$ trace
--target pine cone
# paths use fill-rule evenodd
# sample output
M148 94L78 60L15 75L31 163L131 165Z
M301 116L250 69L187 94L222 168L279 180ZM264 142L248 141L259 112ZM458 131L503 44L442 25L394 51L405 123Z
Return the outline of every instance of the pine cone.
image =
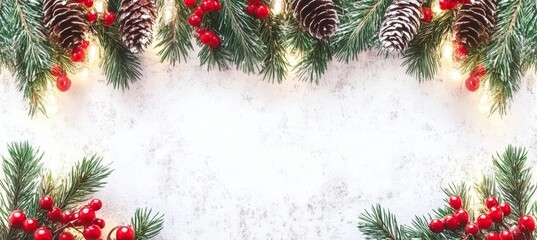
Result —
M473 3L463 5L458 12L454 28L456 34L456 38L468 48L476 47L477 46L488 41L495 25L495 20L496 4L495 0L474 0Z
M84 18L84 15L80 7L77 3L66 0L45 0L42 7L44 16L43 21L45 27L48 31L50 35L50 39L55 43L66 49L72 49L80 44L84 40L84 36L88 28L88 25Z
M302 28L309 32L314 37L318 39L326 39L334 35L337 29L338 18L335 6L332 0L293 0L292 5L292 9L294 9L294 16L300 24Z
M145 47L151 43L152 39L152 27L155 21L156 15L156 11L155 6L152 0L123 0L122 4L119 10L120 14L119 21L120 27L122 34L122 39L131 52L136 53L143 51Z
M383 47L391 51L403 51L414 37L420 27L422 14L421 7L421 3L417 0L395 0L388 8L385 15L385 19L380 30L379 38Z

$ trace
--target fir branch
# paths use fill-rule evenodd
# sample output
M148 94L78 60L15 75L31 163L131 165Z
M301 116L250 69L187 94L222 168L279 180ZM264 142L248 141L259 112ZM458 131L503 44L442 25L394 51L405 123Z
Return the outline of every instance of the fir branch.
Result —
M480 199L485 199L491 196L495 196L496 197L501 199L501 196L498 196L498 194L495 181L494 182L494 178L488 176L484 176L479 184L476 184L475 187L477 194L477 198Z
M302 55L303 56L295 68L298 74L300 80L313 82L318 83L321 77L328 68L328 64L332 59L332 52L333 52L330 40L314 40L312 47L307 52L303 52Z
M309 51L311 49L314 42L312 37L310 36L308 32L304 31L296 20L293 16L291 12L289 12L286 17L288 26L286 35L288 39L287 44L288 49L301 53Z
M105 26L101 23L95 23L93 26L93 30L98 38L101 46L101 60L100 64L102 71L107 78L108 84L112 84L114 88L125 90L129 88L130 84L140 79L142 75L141 72L141 65L140 61L135 54L131 53L121 40L120 31L117 25L114 25L109 27Z
M57 206L63 209L67 207L71 207L78 203L83 202L88 200L90 195L96 192L107 183L103 180L110 175L112 171L107 165L103 165L101 158L94 155L89 158L85 158L74 166L71 170L66 179L62 181L57 192L55 194L54 198L56 201Z
M351 60L356 60L359 53L369 49L378 38L378 34L386 9L393 0L365 0L361 1L354 1L349 6L343 7L348 11L342 18L342 22L335 41L336 49L336 55L338 59L347 62Z
M414 38L410 43L409 47L404 51L403 56L405 60L403 65L407 66L407 74L416 77L420 81L428 80L432 79L438 70L440 57L439 48L445 34L449 32L455 16L455 11L445 11L428 23L423 24Z
M273 16L269 20L261 21L261 37L265 46L267 46L267 50L264 55L263 64L260 73L264 75L264 79L273 82L276 80L280 84L286 76L289 64L286 58L284 19L282 16Z
M6 220L11 211L19 209L27 209L32 207L33 203L35 190L38 185L38 177L43 168L41 163L42 155L26 142L22 143L13 143L8 146L9 158L3 158L2 169L5 177L0 182L0 186L3 192L0 196L0 215L2 219L1 239L19 239L17 232L7 226Z
M411 227L405 227L407 230L408 234L411 239L419 239L438 240L451 239L444 235L448 232L438 233L434 233L430 230L428 225L432 219L429 215L429 217L422 216L424 217L416 217L413 221L412 219L412 223Z
M131 218L131 224L135 232L135 240L144 240L152 238L158 235L163 228L164 220L164 216L158 213L152 215L152 210L146 208L144 209L137 209L133 218Z
M366 239L380 239L399 240L408 239L408 237L404 230L402 226L398 225L395 215L388 210L384 209L379 205L377 205L372 207L371 212L367 211L359 216L360 222L357 228L364 234Z
M463 204L463 207L468 208L466 207L470 206L471 200L469 193L471 188L464 183L456 184L451 183L448 187L443 189L443 191L449 199L450 196L458 195L461 199ZM448 201L446 199L446 208L450 209Z
M189 15L189 10L183 3L183 1L178 0L174 0L175 15L174 15L169 23L165 23L163 18L160 19L160 23L156 35L156 48L160 48L158 54L161 58L162 62L166 61L171 63L174 66L182 61L186 61L188 51L193 49L191 42L191 27L186 20ZM162 1L158 1L159 12L162 12L163 5Z
M531 201L532 198L536 190L536 185L532 183L532 177L531 168L526 165L527 153L525 149L521 148L516 148L510 145L502 155L498 154L493 158L493 162L495 175L495 180L498 185L498 189L503 201L511 203L513 215L509 216L514 218L528 213Z

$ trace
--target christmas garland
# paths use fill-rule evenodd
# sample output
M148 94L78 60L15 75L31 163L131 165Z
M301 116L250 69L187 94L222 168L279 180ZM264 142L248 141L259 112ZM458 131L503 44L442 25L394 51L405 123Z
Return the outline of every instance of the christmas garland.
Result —
M509 240L526 240L535 239L536 222L534 217L537 213L537 202L534 198L537 186L532 180L532 170L527 163L527 153L525 149L509 146L504 153L493 158L494 171L493 175L483 177L482 181L472 188L463 183L458 185L452 184L442 191L448 196L445 206L435 209L433 214L418 216L413 220L411 225L399 225L394 214L378 205L374 206L371 211L367 211L360 216L360 222L358 228L367 239L391 239L395 240L426 239L464 239ZM478 199L472 198L471 193L475 193Z
M521 76L537 64L537 6L534 0L288 0L133 0L39 0L35 1L1 0L0 5L0 64L16 76L19 89L29 103L29 113L45 112L44 93L54 85L62 92L70 88L72 75L81 70L88 61L87 55L92 56L98 52L101 57L100 66L109 83L115 88L126 89L143 75L138 55L153 41L162 61L175 65L183 61L193 48L193 36L201 49L198 54L201 64L210 69L226 70L234 67L249 74L259 74L269 81L282 82L290 71L295 71L299 79L318 82L332 60L347 62L356 60L359 53L376 48L383 54L401 54L408 73L421 81L433 79L438 72L443 59L449 59L448 64L468 76L465 84L468 91L476 91L482 84L493 100L491 110L504 114L509 100L519 88ZM297 59L296 65L290 59Z
M103 165L101 159L96 156L85 158L74 166L66 178L56 182L50 173L45 173L42 164L42 154L27 143L13 143L8 146L9 157L3 158L2 167L4 174L4 178L0 180L1 193L0 204L0 215L3 219L0 225L0 239L35 240L72 240L76 239L99 240L103 239L110 240L142 240L151 239L159 234L163 227L163 216L148 209L137 209L129 225L118 226L111 229L107 234L103 232L106 222L97 216L97 212L104 208L101 200L95 198L90 200L89 196L95 193L106 184L105 180L112 172L107 165Z

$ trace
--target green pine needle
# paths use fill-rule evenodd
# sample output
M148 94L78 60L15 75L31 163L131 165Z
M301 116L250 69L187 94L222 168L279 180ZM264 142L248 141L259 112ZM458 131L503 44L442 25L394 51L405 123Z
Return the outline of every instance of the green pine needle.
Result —
M135 240L145 240L150 239L158 235L163 228L164 220L164 216L158 213L152 214L152 211L148 209L137 209L134 216L131 220L131 224L135 231Z
M280 84L286 76L289 66L286 56L285 27L285 22L283 17L275 16L268 20L261 22L261 37L264 43L267 47L267 50L264 54L263 63L260 74L264 75L264 79L272 82L275 80Z
M360 222L358 228L364 235L366 239L376 239L399 240L409 239L404 232L402 226L398 225L395 215L388 210L384 209L379 205L377 205L372 207L371 212L367 211L359 216Z
M183 1L178 0L174 0L175 14L169 23L165 23L161 18L156 35L156 46L159 50L158 54L161 58L161 62L170 62L174 66L182 61L186 61L189 50L193 49L191 42L192 29L186 20L188 17L191 10L184 6ZM163 0L157 2L159 12L163 12Z

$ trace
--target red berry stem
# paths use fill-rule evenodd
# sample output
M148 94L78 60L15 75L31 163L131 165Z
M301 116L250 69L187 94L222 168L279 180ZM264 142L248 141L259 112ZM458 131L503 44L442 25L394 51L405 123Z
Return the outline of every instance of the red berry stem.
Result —
M115 226L117 227L112 228L109 233L107 237L107 240L113 240L112 237L113 232L120 228L120 226Z
M77 229L75 225L73 223L70 223L66 224L57 229L53 234L54 235L55 235L61 232L65 229L70 228L74 229L80 233L83 233L78 229Z

